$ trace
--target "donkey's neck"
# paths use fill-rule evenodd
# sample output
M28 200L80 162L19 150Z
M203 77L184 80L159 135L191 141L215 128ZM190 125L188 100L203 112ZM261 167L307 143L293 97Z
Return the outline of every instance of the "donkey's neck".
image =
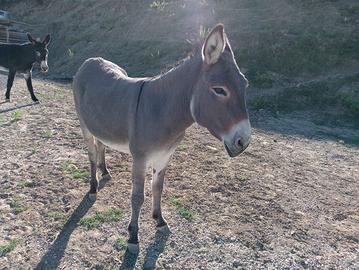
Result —
M168 120L173 122L174 129L178 132L185 131L190 125L194 123L190 108L190 103L192 98L193 88L200 74L202 61L200 57L194 56L184 60L181 64L162 75L155 77L150 81L154 94L163 101L160 105L162 113L168 115Z

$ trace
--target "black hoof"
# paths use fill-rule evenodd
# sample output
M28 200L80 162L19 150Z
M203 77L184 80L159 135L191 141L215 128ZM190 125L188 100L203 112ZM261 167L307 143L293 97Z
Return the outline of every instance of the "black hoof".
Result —
M128 242L127 245L127 249L130 253L134 254L138 254L139 252L139 243L132 243Z
M96 202L97 194L98 193L89 193L88 196L89 200L94 202L95 200Z

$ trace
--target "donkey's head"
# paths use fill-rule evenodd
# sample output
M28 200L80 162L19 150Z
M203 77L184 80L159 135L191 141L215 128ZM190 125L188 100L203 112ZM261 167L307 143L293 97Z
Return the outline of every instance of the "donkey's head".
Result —
M249 144L251 135L251 129L246 106L245 94L248 82L244 75L241 73L235 60L234 55L226 35L222 24L218 24L210 32L206 38L201 51L202 61L201 73L195 86L191 102L191 113L195 121L199 124L205 127L217 138L223 141L226 150L231 157L236 156L245 150Z
M39 41L34 39L31 35L32 34L27 33L27 35L28 39L33 46L34 49L36 62L40 64L41 69L43 72L47 72L49 68L48 67L47 61L48 57L48 49L47 49L49 42L50 44L50 39L51 39L49 34L47 35L46 36L43 41Z

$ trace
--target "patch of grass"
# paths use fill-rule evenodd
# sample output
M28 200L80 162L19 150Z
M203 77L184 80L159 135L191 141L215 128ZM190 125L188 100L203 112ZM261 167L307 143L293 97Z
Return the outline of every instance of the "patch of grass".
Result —
M22 119L23 115L24 114L20 111L12 111L10 115L12 120L14 121L18 121Z
M177 198L172 200L172 204L174 205L176 209L178 214L182 217L189 221L192 221L194 217L194 215L192 211L186 208L182 201L179 199Z
M74 164L70 161L65 161L63 165L63 170L64 168L65 172L69 174L76 179L85 178L89 176L90 175L87 169L83 169L79 168Z
M31 188L35 187L38 185L33 181L23 181L19 182L17 186L21 188L26 188L24 187Z
M115 246L116 250L122 252L120 251L125 251L127 247L127 243L126 239L122 236L120 236L116 239Z
M88 230L99 228L103 223L108 222L114 222L119 221L122 216L122 210L120 209L111 208L104 212L98 212L91 216L85 217L80 220L80 225L85 227Z
M144 64L149 65L151 65L157 63L161 57L160 51L155 49L147 49L145 52L143 59Z
M210 32L211 28L203 26L204 25L200 25L200 28L199 33L200 39L204 40Z
M10 242L4 245L0 246L0 256L4 256L8 253L14 250L16 247L18 243L18 241L16 240L11 240Z
M253 109L258 110L262 109L269 110L275 110L275 109L277 106L273 97L267 96L260 96L256 98L250 105Z
M13 210L14 214L18 215L19 214L29 209L29 206L27 206L21 203L20 201L21 200L15 199L10 202L10 206Z
M150 5L150 8L160 10L164 10L165 7L168 3L166 1L162 0L163 1L159 0L155 0L157 1L153 1Z
M253 78L252 77L251 84L252 82L254 86L261 88L270 88L273 86L274 80L273 76L268 72L261 73L257 72Z
M45 130L41 132L41 137L44 138L48 139L53 137L54 136L54 132L51 130Z
M356 115L359 115L359 98L351 95L342 95L341 97L341 101L345 108L346 108L352 113Z

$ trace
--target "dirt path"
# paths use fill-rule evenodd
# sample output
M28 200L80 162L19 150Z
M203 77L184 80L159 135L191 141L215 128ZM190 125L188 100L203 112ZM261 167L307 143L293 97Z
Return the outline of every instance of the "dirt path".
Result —
M93 205L85 198L88 187L86 174L88 163L85 149L74 110L69 86L39 81L33 82L42 104L32 105L23 80L17 79L14 86L12 103L0 104L0 269L119 269L125 269L135 264L135 268L183 269L358 269L359 235L359 149L336 141L313 139L297 135L286 135L269 130L272 124L259 116L253 120L259 123L263 120L262 129L254 128L251 147L242 155L234 160L227 157L220 143L216 141L203 129L195 125L189 129L186 138L178 149L169 167L163 201L163 211L171 227L172 234L155 234L154 224L150 216L150 180L146 184L146 196L141 218L141 250L137 260L126 253L122 243L127 237L126 227L129 220L130 157L108 150L108 163L113 177L99 193L97 201ZM95 215L93 219L100 222L95 229L86 229L83 217ZM0 88L4 90L4 77L0 74ZM182 216L193 214L193 218L190 222ZM114 215L114 210L122 210L122 214ZM101 214L110 216L101 220ZM306 122L299 122L305 129Z

